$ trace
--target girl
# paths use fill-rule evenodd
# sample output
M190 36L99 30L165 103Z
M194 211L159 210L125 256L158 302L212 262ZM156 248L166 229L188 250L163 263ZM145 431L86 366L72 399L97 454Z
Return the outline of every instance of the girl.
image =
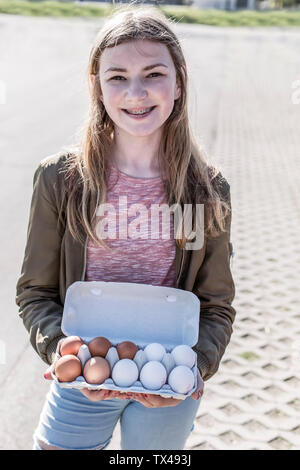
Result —
M34 349L50 367L44 375L48 380L57 345L65 338L60 328L66 289L77 280L145 283L173 287L193 291L201 301L201 318L198 341L194 348L197 354L198 386L192 396L182 401L153 395L121 394L116 392L64 389L52 383L34 437L34 449L104 449L109 443L116 425L120 418L122 449L183 449L192 428L203 391L203 383L216 372L231 335L235 312L231 304L234 297L234 285L230 269L232 246L230 242L231 209L229 184L216 168L207 164L192 137L187 114L187 68L179 42L166 18L154 7L128 7L118 10L109 18L97 37L91 51L88 69L90 92L90 112L80 145L71 151L48 157L41 161L35 173L25 254L21 274L18 280L16 302ZM192 204L194 225L196 204L204 204L204 237L200 247L187 242L192 239L180 230L180 237L172 218L170 234L176 232L176 237L164 238L149 236L148 226L141 231L142 238L110 237L99 236L97 210L105 201L117 209L120 196L125 197L128 204L137 203L148 209L154 204Z

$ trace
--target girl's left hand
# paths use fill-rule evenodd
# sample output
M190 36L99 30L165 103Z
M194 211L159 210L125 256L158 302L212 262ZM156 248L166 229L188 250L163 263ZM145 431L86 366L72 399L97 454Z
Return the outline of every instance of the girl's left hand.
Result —
M131 398L139 402L148 408L176 406L183 401L179 399L161 397L160 395L149 394L131 393L127 393L128 398ZM203 395L204 383L199 371L197 368L197 387L191 396L195 400L197 400Z

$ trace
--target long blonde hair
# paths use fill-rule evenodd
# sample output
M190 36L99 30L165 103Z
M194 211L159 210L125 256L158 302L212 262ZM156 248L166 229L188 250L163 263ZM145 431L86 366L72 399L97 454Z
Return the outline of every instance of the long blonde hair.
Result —
M98 76L101 55L105 48L115 46L133 40L141 39L155 41L166 45L172 57L181 91L180 97L175 101L173 110L164 125L158 153L159 165L165 176L166 193L169 206L200 203L205 205L205 236L214 237L225 230L225 219L231 206L221 196L218 185L214 184L218 170L207 163L193 136L188 117L187 106L187 69L185 59L179 42L171 27L171 23L156 7L128 5L115 10L106 21L104 26L97 35L90 54L87 72L90 89L90 105L88 115L77 150L69 153L66 163L66 178L69 183L69 192L66 212L69 229L74 238L84 244L86 233L96 245L106 246L103 240L98 238L95 231L96 212L99 204L106 202L108 161L114 134L114 124L110 118L100 98L102 93L99 79L90 82L90 75ZM183 249L188 238L182 231L182 236L175 239L178 246Z

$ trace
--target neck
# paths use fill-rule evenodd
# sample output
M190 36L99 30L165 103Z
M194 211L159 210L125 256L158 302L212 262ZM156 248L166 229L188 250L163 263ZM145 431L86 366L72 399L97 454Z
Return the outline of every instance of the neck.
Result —
M111 157L114 163L119 170L133 176L142 177L153 177L161 175L158 157L158 142L153 136L137 138L133 138L129 145L124 142L123 146L123 139L119 136L115 140L112 148Z

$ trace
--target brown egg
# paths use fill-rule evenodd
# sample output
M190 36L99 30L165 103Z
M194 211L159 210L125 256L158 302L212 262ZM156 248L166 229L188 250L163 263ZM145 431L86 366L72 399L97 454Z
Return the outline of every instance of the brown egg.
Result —
M138 346L132 342L128 341L124 341L120 343L119 343L116 348L119 356L120 361L122 359L128 358L129 359L133 359L138 350Z
M95 338L89 342L88 346L91 356L96 357L94 356L106 358L105 357L108 351L112 345L108 339L104 337L97 337Z
M69 336L64 339L60 345L60 355L62 356L69 355L71 354L76 356L77 355L80 348L84 343L80 337L76 336Z
M65 355L60 358L57 362L55 366L55 374L57 378L60 382L71 382L81 375L82 371L81 361L76 356L72 355Z
M84 367L83 375L87 383L94 384L102 384L105 380L109 378L110 374L110 366L108 362L102 357L93 357L88 360Z

